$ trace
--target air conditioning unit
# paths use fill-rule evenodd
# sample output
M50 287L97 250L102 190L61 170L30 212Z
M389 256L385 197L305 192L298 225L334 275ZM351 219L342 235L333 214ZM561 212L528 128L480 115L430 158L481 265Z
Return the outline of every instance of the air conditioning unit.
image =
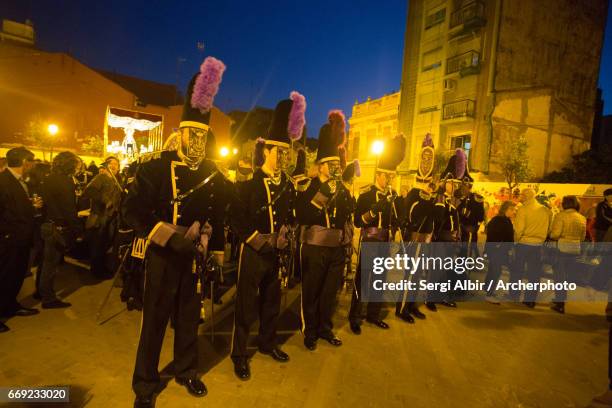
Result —
M444 92L454 91L456 88L456 80L452 79L444 79L443 84Z

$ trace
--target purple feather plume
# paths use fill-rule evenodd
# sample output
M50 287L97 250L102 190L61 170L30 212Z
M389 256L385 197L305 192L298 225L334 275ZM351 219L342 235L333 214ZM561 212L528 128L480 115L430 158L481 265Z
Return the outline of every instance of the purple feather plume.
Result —
M462 179L465 173L467 161L467 158L465 153L462 148L457 148L455 153L456 157L455 164L455 177L458 179Z
M431 135L431 133L427 133L422 143L422 147L433 147L433 141Z
M209 112L212 108L214 99L219 89L223 74L226 68L225 64L221 61L213 57L207 57L200 67L200 73L198 76L194 85L191 101L191 106L200 110L201 113Z
M333 139L335 140L336 145L340 147L344 147L346 141L345 138L346 126L345 117L344 113L340 110L330 110L328 114L328 120L331 126Z
M355 159L353 163L354 163L354 168L356 178L361 176L361 172L359 160L357 159Z
M303 129L306 123L305 119L306 103L305 97L296 91L291 91L290 98L293 102L289 117L288 128L287 128L290 139L294 141L299 140L302 136Z

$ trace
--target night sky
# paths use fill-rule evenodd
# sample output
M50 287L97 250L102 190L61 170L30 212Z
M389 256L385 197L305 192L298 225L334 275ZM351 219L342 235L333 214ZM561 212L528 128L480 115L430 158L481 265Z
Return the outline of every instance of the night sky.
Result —
M188 80L196 71L205 56L212 55L224 61L228 67L215 103L226 112L236 109L247 110L255 105L272 107L294 89L306 95L309 136L316 137L329 109L343 109L348 119L355 100L363 101L369 96L376 98L399 89L401 76L403 45L407 8L407 0L297 1L178 1L147 1L1 0L0 17L23 21L28 17L34 22L39 48L50 51L67 51L83 62L93 67L166 83L179 84L182 92ZM605 114L612 114L612 28L610 23L607 28L603 53L600 80L604 98L610 100L605 106ZM204 43L204 51L198 50L198 42Z

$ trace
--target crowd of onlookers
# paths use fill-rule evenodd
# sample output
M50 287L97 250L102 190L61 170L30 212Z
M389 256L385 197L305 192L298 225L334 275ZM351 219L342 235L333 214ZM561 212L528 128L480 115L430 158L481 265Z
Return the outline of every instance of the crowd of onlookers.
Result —
M78 156L68 151L57 154L50 163L35 159L34 154L22 146L8 151L5 158L0 159L0 318L38 314L38 310L20 305L17 298L25 277L35 268L35 289L34 298L40 300L43 309L70 307L70 303L59 298L54 287L56 273L66 254L85 241L91 272L96 278L107 279L113 277L118 257L115 236L121 229L120 205L132 167L120 171L120 161L114 157L109 157L99 166L92 162L87 167ZM525 280L538 283L543 273L543 248L554 253L552 260L555 281L565 281L584 249L584 241L599 242L610 241L610 227L612 223L612 189L605 190L604 199L591 211L587 211L588 219L580 213L579 199L575 196L565 196L562 200L562 210L553 216L552 210L538 201L534 190L528 188L521 191L518 201L520 205L511 200L503 202L497 215L486 222L486 250L489 261L486 282L499 280L503 265L508 266L511 281ZM559 289L551 306L553 310L564 314L567 293ZM522 301L529 307L534 307L538 292L525 292ZM501 301L496 294L495 285L491 285L485 297L491 303L497 304ZM506 300L520 301L520 292L510 291ZM5 324L0 322L0 332L10 330ZM511 248L503 243L516 243ZM139 282L132 282L131 286L139 286Z
M64 261L66 254L85 240L88 244L91 272L96 278L107 279L113 275L113 257L107 255L112 249L125 181L117 158L109 157L98 167L93 162L87 167L75 153L67 151L56 154L51 163L37 160L32 152L22 146L8 151L5 158L0 160L0 317L27 316L39 313L38 309L26 307L16 300L25 278L36 267L35 289L34 298L41 301L42 309L66 308L72 305L59 298L54 287L57 269ZM0 333L10 330L5 323L0 322Z
M510 282L516 282L524 278L532 283L541 281L544 260L548 259L553 268L553 278L555 282L576 281L568 276L574 269L578 269L579 258L585 251L585 242L612 242L612 189L605 189L604 200L596 205L592 222L587 222L587 218L580 213L580 201L575 195L564 196L561 203L561 211L554 215L550 209L536 200L536 192L532 189L528 188L521 191L519 199L520 207L514 201L506 201L500 206L499 213L486 224L487 241L486 246L489 261L486 282L489 289L486 299L491 303L499 304L494 285L489 287L488 283L499 279L503 265L507 265L510 272ZM564 289L556 290L551 309L564 314L567 294ZM538 291L524 293L523 301L527 307L534 307ZM510 301L519 301L520 292L511 291L508 295ZM505 244L510 242L517 244L512 246Z

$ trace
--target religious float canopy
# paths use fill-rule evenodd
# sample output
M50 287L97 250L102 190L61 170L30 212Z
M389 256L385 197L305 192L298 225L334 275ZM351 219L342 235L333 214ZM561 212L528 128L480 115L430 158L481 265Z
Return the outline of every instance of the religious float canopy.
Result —
M106 112L104 134L104 144L106 148L106 153L118 156L122 162L130 162L137 159L140 154L161 149L162 145L163 125L163 115L154 114L112 107L109 106ZM109 128L115 128L123 130L122 140L109 140ZM146 144L143 143L137 144L134 134L137 131L142 132L146 132L147 138Z

